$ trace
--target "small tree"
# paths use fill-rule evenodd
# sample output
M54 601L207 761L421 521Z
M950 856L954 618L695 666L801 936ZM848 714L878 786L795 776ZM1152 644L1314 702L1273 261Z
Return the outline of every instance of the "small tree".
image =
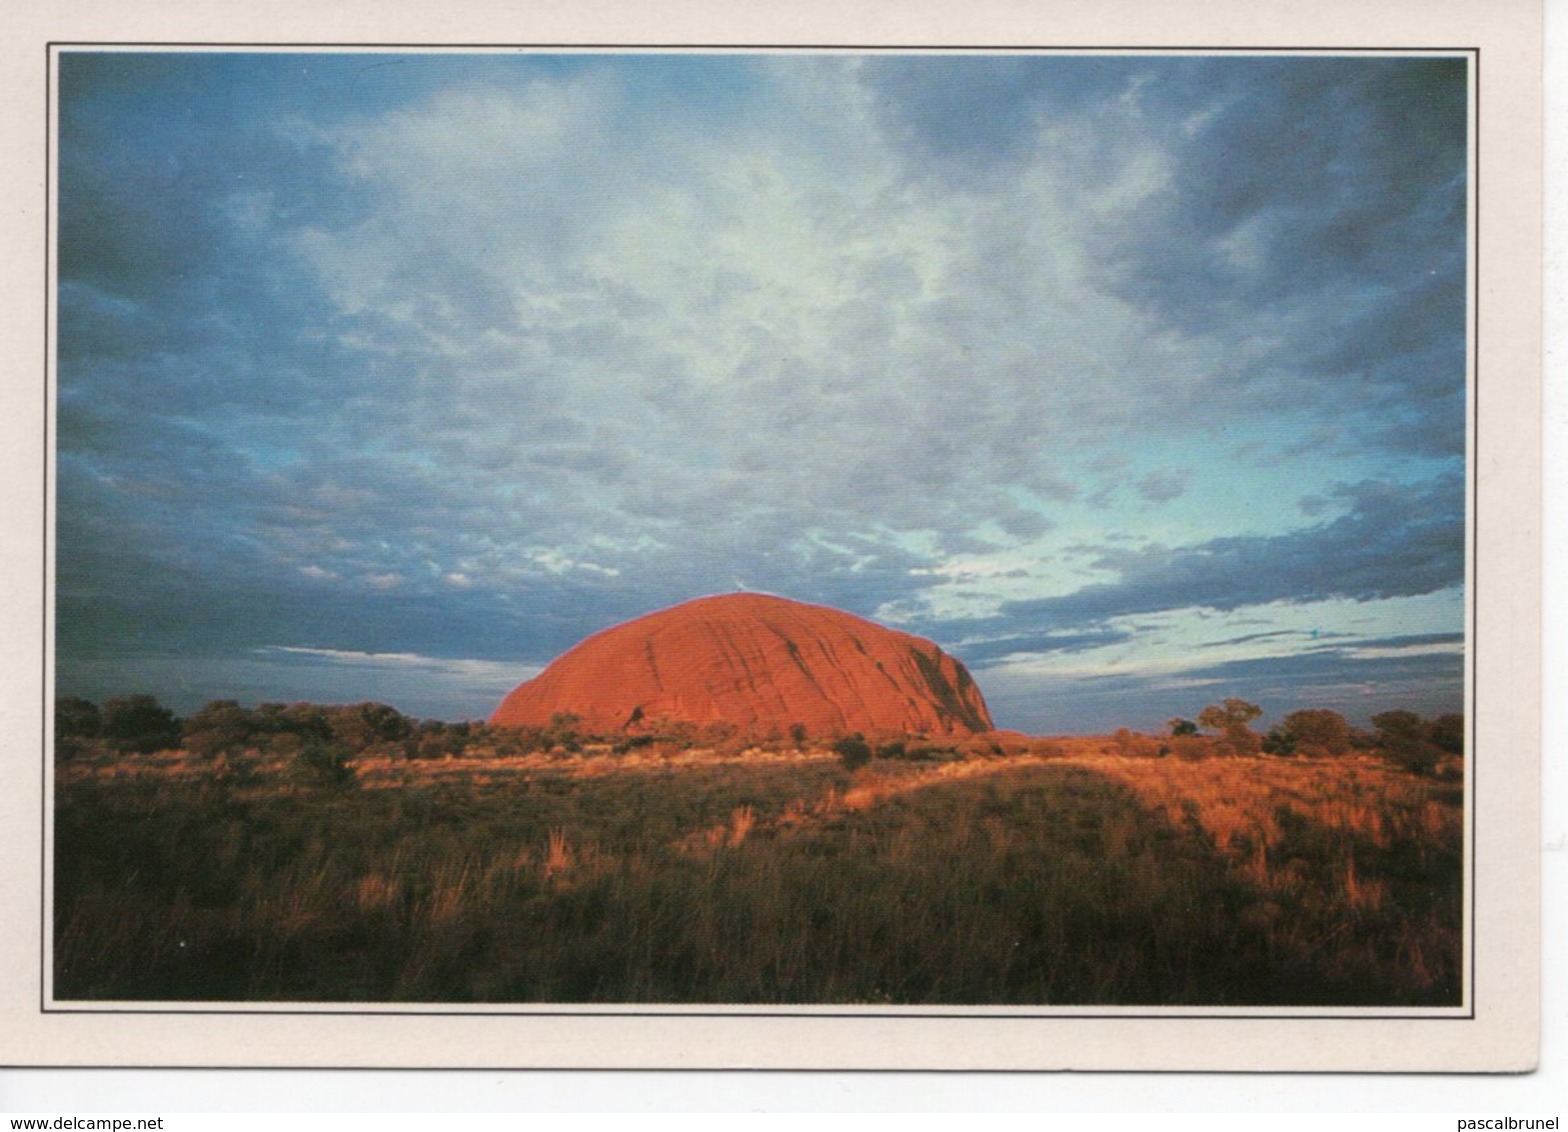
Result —
M1304 709L1287 714L1283 721L1284 728L1293 738L1301 754L1315 757L1343 755L1349 751L1351 744L1351 729L1344 717L1336 712L1324 709Z
M1257 753L1260 747L1259 737L1246 725L1263 713L1259 706L1237 698L1228 698L1220 705L1209 705L1199 714L1198 723L1202 727L1219 732L1224 746L1234 755L1249 755Z
M1428 726L1430 740L1439 748L1450 754L1463 754L1465 739L1465 720L1463 715L1458 713L1447 713L1432 720Z
M1428 727L1415 712L1400 709L1374 715L1371 721L1377 730L1377 746L1387 758L1414 774L1430 774L1436 767L1442 750L1428 738Z
M313 703L293 703L285 706L263 705L257 711L273 721L276 729L296 735L303 741L312 739L327 742L333 738L333 734L329 709Z
M395 743L410 737L414 730L413 722L388 705L372 702L364 702L336 710L327 720L334 740L348 751L363 752L381 743Z
M1178 717L1168 721L1169 734L1173 737L1192 735L1198 734L1199 729L1197 724L1190 720Z
M1377 740L1380 746L1390 748L1419 740L1422 736L1423 727L1421 717L1413 711L1398 709L1381 713L1372 717L1371 721L1377 732Z
M103 735L117 749L124 752L149 753L179 747L181 739L180 727L173 713L161 705L153 696L140 694L110 699L103 707Z

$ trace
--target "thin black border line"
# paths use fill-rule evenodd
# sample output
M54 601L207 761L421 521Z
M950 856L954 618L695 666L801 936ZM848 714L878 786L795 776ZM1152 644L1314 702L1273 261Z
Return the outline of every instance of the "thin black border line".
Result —
M110 41L50 41L46 42L45 92L46 96L45 318L44 553L45 629L42 659L48 676L49 620L49 467L48 426L51 393L49 331L54 310L50 288L50 254L55 244L50 211L54 141L54 62L59 52L70 47L165 48L208 47L234 54L248 48L296 48L303 54L340 50L406 49L412 51L436 51L458 49L533 52L553 50L618 51L626 53L743 50L915 53L937 57L964 52L1002 55L1045 51L1078 54L1109 52L1148 56L1208 53L1236 56L1250 53L1321 57L1345 54L1372 54L1400 57L1445 53L1469 56L1473 97L1466 106L1474 116L1470 162L1474 172L1470 190L1474 204L1475 222L1473 232L1467 227L1467 252L1471 257L1475 318L1466 353L1475 375L1473 437L1477 456L1468 472L1475 487L1475 514L1471 518L1472 569L1466 580L1472 616L1471 640L1467 641L1473 707L1479 700L1475 640L1478 636L1479 516L1479 429L1480 387L1479 372L1480 272L1480 47L1448 48L1410 46L1393 48L1215 47L1164 47L1147 49L1103 46L1048 47L1038 46L911 45L699 44L373 44L237 43ZM1073 1020L1130 1021L1392 1021L1425 1022L1472 1021L1476 1018L1476 912L1475 853L1477 772L1474 757L1475 711L1467 722L1473 739L1467 762L1472 777L1471 796L1463 799L1469 808L1471 899L1471 926L1467 985L1458 1009L1463 1009L1468 998L1467 1014L1215 1014L1211 1013L1105 1014L1061 1013L1040 1014L856 1013L806 1009L712 1013L699 1010L658 1010L655 1003L644 1009L620 1011L544 1010L324 1010L329 1003L295 1009L267 1010L240 1007L205 1010L134 1007L119 1009L50 1006L44 996L46 967L50 954L46 946L40 949L40 1014L52 1016L98 1016L323 1017L608 1018L796 1019L800 1018L897 1020L902 1018L992 1022ZM42 913L48 883L46 854L40 852L40 933L47 944L49 925ZM41 728L43 755L41 770L46 787L49 756L47 714ZM45 713L50 711L51 682L44 680ZM41 792L45 819L50 801L46 790ZM44 822L40 824L41 849L46 850ZM1409 1010L1456 1009L1451 1007L1417 1008ZM1267 1006L1247 1009L1270 1010Z

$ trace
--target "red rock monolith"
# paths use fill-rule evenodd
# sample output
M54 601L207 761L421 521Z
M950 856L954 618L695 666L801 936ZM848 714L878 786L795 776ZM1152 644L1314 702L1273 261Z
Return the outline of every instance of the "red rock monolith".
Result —
M931 642L834 609L761 594L737 593L698 599L626 622L589 637L508 694L491 718L493 725L543 725L562 712L576 715L586 729L599 732L650 727L662 722L729 723L747 733L786 732L798 723L813 737L861 733L967 734L991 730L992 723L982 695L965 667Z

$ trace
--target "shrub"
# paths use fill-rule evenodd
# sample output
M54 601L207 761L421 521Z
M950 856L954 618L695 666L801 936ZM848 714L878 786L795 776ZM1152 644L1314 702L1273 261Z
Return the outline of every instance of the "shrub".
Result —
M177 748L181 741L180 727L174 715L151 695L132 695L110 699L103 707L102 733L116 749L124 752L149 753Z
M744 750L757 736L744 735L735 724L721 720L704 724L698 731L700 745L716 748L734 747L736 743L740 743L739 750Z
M540 735L541 747L546 750L552 750L558 747L572 753L581 752L583 737L580 730L581 717L572 712L558 712L553 714L547 726Z
M1117 753L1125 757L1151 758L1159 757L1164 747L1153 738L1133 731L1127 728L1121 728L1112 736Z
M347 751L361 752L379 744L396 742L409 738L415 731L413 722L388 705L372 702L365 702L338 709L327 719L333 740Z
M1209 737L1195 734L1189 735L1172 736L1168 742L1171 755L1182 760L1195 761L1212 757L1217 753L1215 741Z
M299 755L308 741L296 732L279 732L269 736L263 747L264 753L276 758L292 760Z
M1376 737L1379 745L1387 748L1414 741L1422 737L1423 728L1421 717L1413 711L1400 709L1388 711L1372 717L1371 721L1376 730Z
M1463 714L1450 713L1435 717L1428 726L1430 741L1444 751L1451 754L1462 754L1464 750L1465 736L1465 720Z
M97 705L87 700L75 697L64 697L56 700L54 717L56 738L95 738L99 736L102 726L102 717Z
M1314 756L1338 756L1347 753L1351 746L1351 729L1343 716L1334 711L1322 709L1304 709L1287 714L1283 720L1283 728L1294 740L1295 747L1303 754Z
M233 700L219 700L210 702L182 723L183 743L185 749L195 754L210 758L237 751L256 744L260 734L264 733L266 721L256 713L246 710Z
M350 786L357 781L356 772L342 750L330 744L307 739L292 760L292 766L297 778L310 785L339 789Z
M954 756L965 759L988 758L996 758L1005 756L1007 750L994 734L980 733L962 739L956 744L943 748Z
M1263 739L1260 748L1263 753L1279 756L1291 756L1297 753L1297 739L1294 733L1282 726L1278 726L1271 729Z
M69 758L84 750L102 733L102 717L97 705L87 700L74 697L56 699L54 720L55 757L60 758Z
M1388 756L1395 764L1412 774L1424 776L1433 774L1437 767L1439 756L1437 749L1428 743L1389 751Z
M858 732L838 738L833 745L833 749L846 769L853 771L867 764L872 757L872 749L863 736Z
M921 744L907 748L905 755L906 759L912 761L952 761L962 758L967 754L975 758L990 752L989 744L969 746L962 750L952 745L930 744Z
M466 754L471 744L476 744L479 738L469 723L463 722L449 724L439 720L422 720L408 737L400 740L376 741L365 747L356 747L338 743L352 754L361 754L367 751L388 752L400 752L409 759L442 759Z
M1443 749L1431 740L1431 728L1416 713L1406 710L1394 710L1372 717L1371 721L1377 730L1376 739L1378 748L1385 757L1410 773L1429 776L1436 768ZM1451 740L1451 735L1445 731L1445 739ZM1460 724L1461 748L1463 728Z

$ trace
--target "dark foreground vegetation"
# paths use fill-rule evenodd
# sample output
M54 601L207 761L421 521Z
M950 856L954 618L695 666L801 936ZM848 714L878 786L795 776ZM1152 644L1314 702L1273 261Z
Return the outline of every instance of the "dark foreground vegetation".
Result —
M59 1000L1206 1005L1457 1005L1461 999L1462 779L1450 735L1455 723L1396 713L1365 735L1318 714L1249 740L1241 700L1164 734L1036 740L993 735L959 743L861 737L816 745L804 733L745 739L726 729L584 737L568 718L529 733L411 721L389 708L214 704L180 722L143 696L102 705L63 700L57 720L54 991Z

